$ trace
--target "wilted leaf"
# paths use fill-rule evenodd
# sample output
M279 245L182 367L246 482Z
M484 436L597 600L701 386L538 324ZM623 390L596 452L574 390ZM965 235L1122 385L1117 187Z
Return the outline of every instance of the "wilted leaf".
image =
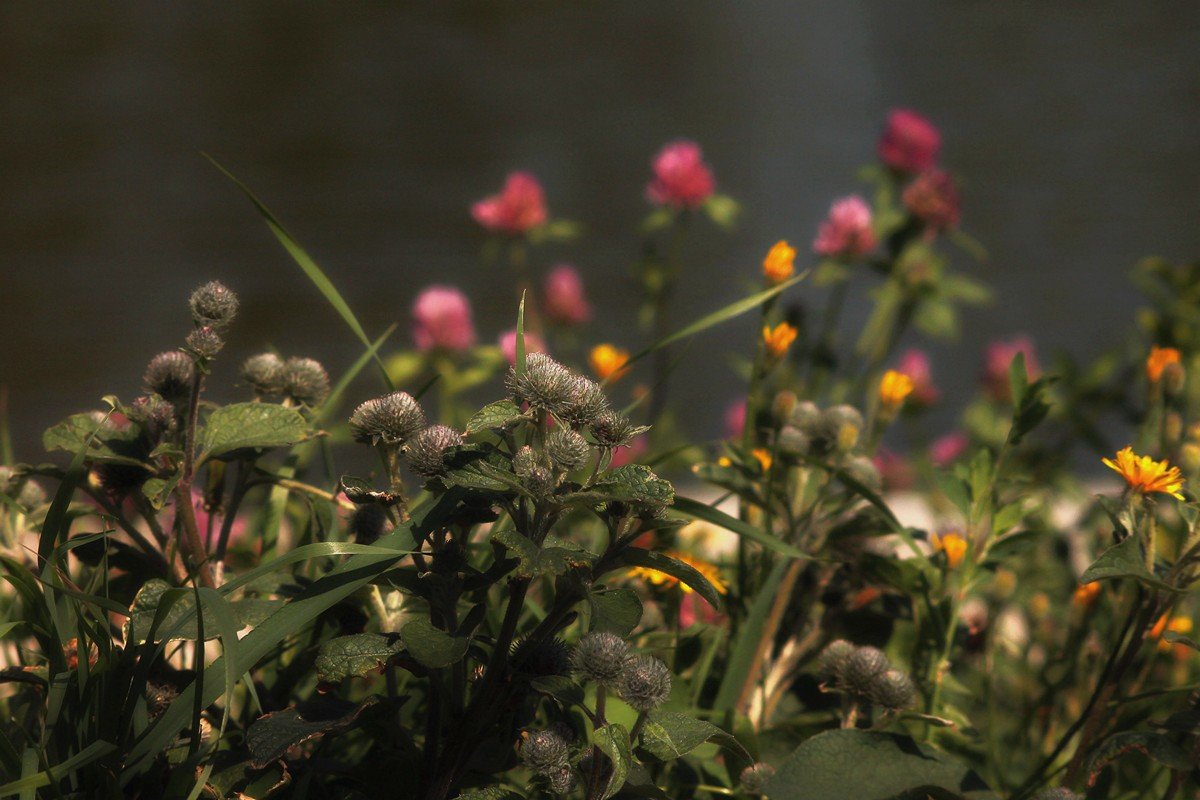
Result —
M319 680L336 683L350 677L360 677L385 666L390 658L404 649L399 637L373 633L362 633L334 638L322 644L315 662Z
M249 726L246 735L246 744L251 754L251 767L261 769L284 756L290 748L316 737L351 728L362 712L378 702L378 697L370 696L360 704L353 704L327 694L298 708L291 708L264 715Z
M288 446L304 440L311 432L308 423L296 409L270 403L238 403L216 409L206 419L199 444L203 459L215 458L242 450L258 450Z

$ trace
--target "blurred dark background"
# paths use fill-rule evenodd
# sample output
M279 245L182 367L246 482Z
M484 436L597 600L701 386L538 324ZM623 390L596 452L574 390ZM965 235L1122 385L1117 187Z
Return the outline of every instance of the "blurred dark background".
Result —
M327 271L373 335L399 319L406 337L412 298L428 282L456 282L471 294L482 339L512 325L511 285L506 270L480 266L481 237L467 214L471 201L496 191L509 169L527 168L542 178L552 215L584 222L588 235L576 244L542 250L539 266L566 259L582 269L598 313L585 338L636 346L628 270L637 253L649 161L664 141L684 136L701 142L722 190L744 203L744 217L736 234L704 233L674 314L681 321L727 303L747 286L769 244L786 237L806 250L832 198L863 189L854 171L870 158L886 111L900 105L921 110L943 129L943 160L965 180L963 228L989 248L988 264L957 263L996 288L997 302L968 316L960 344L934 346L935 376L950 400L937 421L945 428L976 380L985 341L1024 330L1046 355L1060 349L1086 358L1117 339L1137 304L1126 277L1137 258L1152 253L1183 261L1200 255L1200 8L1197 4L920 2L687 2L342 4L320 3L13 3L0 6L0 367L20 459L39 460L41 430L66 413L94 406L107 391L132 400L148 358L179 343L188 326L185 297L201 281L219 277L240 292L244 306L216 381L230 380L241 357L265 345L322 359L337 375L361 352L358 343L270 235L246 200L198 154L209 151L255 189ZM714 367L712 353L748 344L755 331L747 318L692 348L677 378L693 434L715 435L725 405L740 393L731 373Z

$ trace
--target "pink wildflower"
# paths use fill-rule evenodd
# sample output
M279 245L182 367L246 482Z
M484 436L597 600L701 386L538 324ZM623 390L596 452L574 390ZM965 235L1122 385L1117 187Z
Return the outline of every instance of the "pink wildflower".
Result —
M546 276L543 287L545 302L545 314L550 320L563 325L578 325L591 319L592 310L586 298L583 284L579 273L572 265L560 264L553 268Z
M901 355L896 369L910 378L913 383L913 390L908 399L910 403L916 403L923 406L931 405L937 402L940 397L940 392L933 383L930 362L926 352L916 348L910 348Z
M476 338L469 301L461 291L451 286L436 285L424 289L413 304L413 337L418 348L423 351L440 350L462 352L474 345Z
M961 215L960 197L954 179L949 173L943 170L933 169L921 174L906 187L902 194L902 201L910 213L924 224L929 231L937 232L954 228L958 225Z
M875 247L876 239L871 226L871 208L860 196L854 195L837 200L833 203L826 219L820 224L817 236L813 243L813 249L817 254L833 257L854 257L861 256L869 252Z
M959 459L965 452L969 444L969 440L965 432L957 431L941 436L931 444L929 450L929 456L934 465L940 468L945 468Z
M984 389L997 401L1006 402L1011 399L1011 388L1009 384L1009 369L1013 360L1019 352L1024 354L1026 371L1030 379L1036 379L1040 371L1033 343L1027 336L1021 335L1007 341L994 341L988 345L986 353L983 380Z
M501 334L498 343L509 365L516 365L516 329ZM524 335L526 353L544 353L548 351L541 337L527 330Z
M653 164L654 177L647 187L647 196L654 203L681 208L696 208L703 204L714 192L715 184L710 168L703 160L701 148L694 141L678 140L665 146L655 158Z
M472 216L480 225L490 231L519 236L545 223L548 216L545 205L543 189L538 181L532 174L525 172L514 172L509 174L500 193L476 202L471 209Z
M742 437L744 429L747 411L747 403L745 398L734 401L727 407L724 416L725 438L730 439L738 439Z
M926 118L914 111L907 109L895 109L889 114L884 132L878 144L878 153L882 162L893 169L907 173L916 173L932 168L936 163L941 144L941 136L937 128Z

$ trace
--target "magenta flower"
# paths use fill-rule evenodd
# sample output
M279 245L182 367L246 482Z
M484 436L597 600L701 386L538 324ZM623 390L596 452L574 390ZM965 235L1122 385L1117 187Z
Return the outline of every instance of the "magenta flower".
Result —
M915 173L930 169L936 164L941 144L941 134L929 120L916 112L908 109L895 109L889 113L885 129L878 145L879 158L888 167L906 173Z
M743 435L747 411L747 400L743 398L731 403L726 409L724 416L725 438L730 439L740 439Z
M1006 402L1011 399L1011 388L1009 384L1009 369L1013 360L1019 352L1024 354L1026 371L1031 380L1035 380L1040 372L1033 343L1029 337L1022 335L1007 341L995 341L989 344L986 351L983 379L983 389L997 401Z
M510 366L515 365L516 361L516 329L500 334L498 344ZM547 348L541 337L527 330L524 335L526 353L547 353Z
M940 468L947 467L959 459L965 452L969 444L968 436L964 432L956 431L938 438L930 445L929 456L934 465Z
M425 288L417 298L413 306L413 336L418 349L423 351L440 350L455 352L465 351L474 345L476 338L469 301L461 291L451 286L437 285Z
M521 235L545 223L548 217L542 186L532 174L525 172L514 172L508 175L502 191L496 195L490 196L473 204L471 211L473 219L489 231L513 235Z
M653 203L681 208L698 208L714 193L715 183L711 170L703 160L701 148L694 141L678 140L665 145L653 161L654 178L648 185L646 191L648 197Z
M901 355L896 370L908 376L913 381L913 390L908 399L910 403L914 402L923 406L933 405L940 397L940 392L933 382L930 361L926 353L918 348L910 348Z
M884 447L880 447L872 460L880 475L882 485L885 491L903 491L911 489L915 482L915 474L911 464L906 458Z
M820 224L817 236L813 243L813 250L818 254L830 257L859 257L869 252L875 247L876 239L871 227L871 208L861 197L855 195L839 199L833 203L826 219Z
M543 288L545 303L545 314L551 321L564 325L579 325L591 319L592 310L586 298L583 284L579 273L574 267L567 264L561 264L554 267L545 277Z
M945 170L933 169L922 173L905 188L902 195L902 201L911 214L923 223L928 230L934 232L947 230L956 227L961 215L959 193L953 177Z

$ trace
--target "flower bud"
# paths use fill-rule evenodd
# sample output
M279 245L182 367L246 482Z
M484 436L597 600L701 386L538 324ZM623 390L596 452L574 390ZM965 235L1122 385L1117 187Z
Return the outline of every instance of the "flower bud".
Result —
M626 662L629 658L629 646L620 636L606 632L593 632L582 637L576 647L573 657L574 670L584 678L603 686L613 686L621 676Z
M1165 442L1176 443L1182 438L1184 427L1183 419L1179 413L1173 411L1165 414L1162 423L1162 437Z
M241 376L244 381L254 388L256 394L263 395L279 394L283 389L283 379L285 368L284 361L276 354L268 352L249 357L244 363L241 370Z
M520 755L525 764L536 773L544 774L556 771L567 763L570 750L568 742L556 731L548 730L526 731L521 734Z
M636 426L626 417L618 411L609 408L600 414L590 423L589 430L598 445L608 448L627 446L633 438L649 429L643 426Z
M236 314L239 304L235 293L219 281L212 281L197 288L192 294L189 300L189 306L196 326L207 326L222 327L230 323Z
M44 504L47 499L47 495L44 489L33 479L28 479L23 484L15 499L18 505L28 510L32 510L38 508Z
M426 428L417 433L410 442L407 449L408 463L413 472L424 478L432 478L445 473L444 455L448 449L463 444L463 438L456 430L444 425L435 425Z
M597 419L600 414L608 409L609 402L599 384L583 376L573 374L568 385L568 390L562 400L549 408L556 417L573 427L588 425Z
M149 363L143 379L147 391L156 393L169 402L174 403L187 400L190 395L194 371L192 359L179 351L168 351L155 356Z
M565 764L545 775L549 782L551 790L556 794L563 795L570 793L575 787L576 782L575 775L569 765Z
M538 641L527 639L520 640L513 646L510 661L511 666L516 671L539 677L550 676L568 676L571 671L571 648L558 638L550 637Z
M540 498L548 497L553 494L557 486L557 482L553 473L546 467L537 463L525 477L525 485L534 496Z
M839 404L826 409L822 415L822 425L825 439L839 452L850 452L857 444L864 426L864 422L861 413L853 407L845 404Z
M659 706L666 701L670 694L672 680L670 670L663 661L653 656L638 655L626 661L617 683L617 691L622 700L639 712L649 711Z
M742 791L749 794L764 794L767 782L776 772L774 768L765 762L757 762L746 768L740 774L739 781Z
M818 664L818 670L823 680L840 683L849 660L856 651L856 647L848 641L839 639L832 642L823 650L819 657Z
M867 695L872 702L886 709L897 710L909 707L912 703L915 695L915 687L910 677L899 670L890 669L877 677Z
M795 393L791 391L785 390L777 393L773 400L771 410L773 420L777 426L782 426L788 423L799 402Z
M847 475L854 480L872 490L879 491L882 487L882 481L879 469L869 457L861 455L856 455L847 459L843 467Z
M585 438L577 432L569 429L558 429L551 433L546 439L546 453L552 463L556 468L566 472L574 470L586 463L591 453L591 447Z
M128 409L128 415L131 420L140 426L151 440L158 441L162 436L176 425L175 408L158 394L151 394L135 399Z
M214 326L206 325L195 329L188 334L185 341L185 348L201 360L209 360L215 357L224 346L224 341Z
M319 362L310 358L291 357L284 363L283 384L284 393L297 403L311 407L318 406L326 400L331 390L328 374Z
M510 393L516 403L528 403L531 407L541 410L548 410L553 406L564 402L571 389L573 375L570 370L552 358L542 353L528 353L526 359L526 369L519 377L514 368L510 369L506 382Z
M842 675L842 682L847 689L857 694L868 696L880 677L889 669L890 665L886 655L876 647L857 647L847 660Z
M390 446L403 444L425 426L425 415L416 400L406 392L395 392L384 396L366 401L358 406L349 419L356 441L363 443L374 444L381 442Z
M1194 442L1188 442L1181 447L1180 454L1180 463L1187 472L1192 473L1200 471L1200 446Z
M512 463L514 473L520 477L527 477L531 475L535 469L539 466L536 452L529 446L527 445L520 448L513 456Z
M811 445L811 438L793 425L787 425L781 429L777 441L777 448L779 452L786 455L803 456L807 454Z

